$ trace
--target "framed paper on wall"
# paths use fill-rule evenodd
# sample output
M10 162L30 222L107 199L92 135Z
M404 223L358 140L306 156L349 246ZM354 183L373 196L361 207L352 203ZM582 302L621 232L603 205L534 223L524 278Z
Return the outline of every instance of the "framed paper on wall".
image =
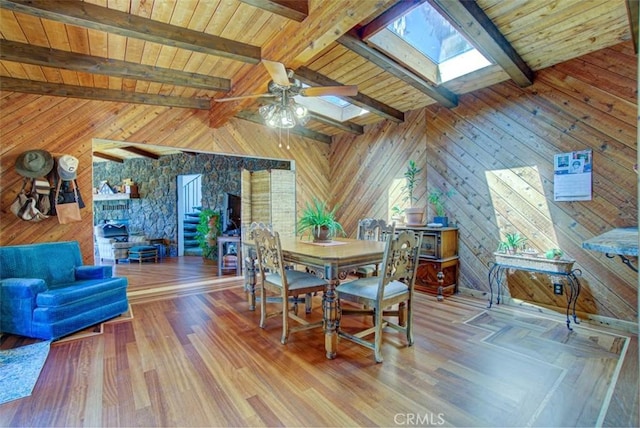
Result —
M592 150L584 150L567 153L563 153L554 155L554 201L583 201L592 199Z

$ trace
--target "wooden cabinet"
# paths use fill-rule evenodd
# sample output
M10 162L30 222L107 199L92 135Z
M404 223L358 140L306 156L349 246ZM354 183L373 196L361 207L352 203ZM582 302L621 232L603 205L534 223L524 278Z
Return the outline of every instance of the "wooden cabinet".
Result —
M453 227L443 228L413 227L396 227L398 231L406 229L423 232L423 237L420 255L420 262L417 271L415 286L416 290L438 295L439 299L444 295L450 295L457 292L458 284L459 261L458 252L458 229ZM438 275L441 271L443 275L443 283L438 282Z

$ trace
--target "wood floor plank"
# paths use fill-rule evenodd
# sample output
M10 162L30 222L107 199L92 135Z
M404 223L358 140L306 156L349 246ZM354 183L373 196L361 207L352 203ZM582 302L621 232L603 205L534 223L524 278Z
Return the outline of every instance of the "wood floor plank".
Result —
M198 260L164 260L161 264L117 265L116 272L129 278L130 292L141 291L128 319L103 324L96 333L54 343L32 396L0 405L0 426L391 426L406 425L491 426L638 426L638 336L583 323L568 331L562 315L541 314L533 308L497 307L487 310L485 301L454 295L438 303L433 295L416 294L414 315L415 345L407 348L405 336L392 330L386 331L383 343L384 364L376 364L370 350L346 340L339 341L337 359L325 359L323 331L316 329L294 333L286 345L280 344L281 319L271 318L264 329L259 328L259 310L249 311L242 282L229 275L216 282L215 266ZM0 350L30 344L35 340L5 335L0 338ZM321 296L316 296L309 319L322 318ZM368 317L344 317L343 327L364 325Z

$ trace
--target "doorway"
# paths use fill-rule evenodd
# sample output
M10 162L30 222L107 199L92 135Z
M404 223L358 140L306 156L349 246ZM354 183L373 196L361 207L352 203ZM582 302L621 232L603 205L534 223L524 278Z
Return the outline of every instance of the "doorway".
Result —
M181 257L187 255L197 255L201 252L196 237L197 231L196 229L199 222L199 213L202 207L202 174L177 175L177 207L178 229L178 256Z

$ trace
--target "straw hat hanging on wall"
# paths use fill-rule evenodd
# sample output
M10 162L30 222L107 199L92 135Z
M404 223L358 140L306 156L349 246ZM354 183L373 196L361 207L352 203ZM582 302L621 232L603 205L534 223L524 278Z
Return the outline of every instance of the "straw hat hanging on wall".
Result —
M54 160L50 153L44 150L29 150L31 151L26 151L19 155L16 161L15 166L17 173L24 177L37 178L46 176L52 169L54 164Z

